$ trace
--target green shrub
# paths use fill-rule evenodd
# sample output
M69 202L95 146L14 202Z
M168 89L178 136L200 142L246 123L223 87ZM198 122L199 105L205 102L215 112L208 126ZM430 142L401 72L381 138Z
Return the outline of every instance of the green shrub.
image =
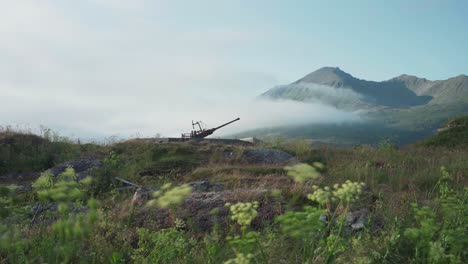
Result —
M185 233L174 228L162 230L158 232L152 232L147 229L141 228L137 229L138 239L138 247L131 253L131 258L134 263L169 263L180 262L191 257L186 253L190 252L191 244L190 240L186 237Z
M457 192L453 186L453 178L443 166L441 169L441 176L436 186L439 192L439 197L436 201L441 210L435 210L426 206L420 208L413 204L416 227L406 228L404 234L407 239L411 242L414 249L414 253L413 257L416 262L445 263L461 263L466 260L468 255L466 251L468 243L466 216L468 209L468 189L466 186L462 192Z
M0 175L8 173L28 173L32 172L43 171L55 165L77 157L81 154L80 146L72 143L69 139L60 136L50 130L44 129L49 132L42 133L42 137L36 135L17 132L0 132L0 164Z
M93 183L90 187L90 191L92 194L97 196L105 194L111 190L114 186L114 182L115 178L118 174L119 171L122 167L122 161L120 156L115 153L116 152L111 151L108 156L104 160L102 166L98 168L95 168L90 172L93 177Z

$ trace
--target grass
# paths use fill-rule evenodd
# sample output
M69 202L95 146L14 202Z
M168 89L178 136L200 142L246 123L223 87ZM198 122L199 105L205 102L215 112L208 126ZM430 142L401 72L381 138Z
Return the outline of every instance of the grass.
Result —
M25 173L43 171L55 165L80 156L92 153L96 154L101 147L91 144L78 145L65 138L42 137L28 133L16 133L9 131L0 131L0 175L8 173Z
M5 172L42 170L50 165L43 163L43 156L57 157L52 164L70 157L91 154L106 157L103 167L95 172L93 185L55 181L50 188L47 180L30 192L18 194L13 187L0 188L0 263L48 262L87 263L229 263L360 263L462 263L468 261L468 256L464 249L468 247L465 216L468 204L468 149L463 147L415 145L398 149L388 144L382 144L377 147L365 146L343 149L325 147L314 148L304 141L280 141L264 146L286 151L296 156L301 162L316 166L317 161L325 166L318 177L314 176L304 183L295 182L283 166L258 166L245 163L241 153L247 148L238 146L182 144L151 144L135 141L123 142L108 146L91 145L85 146L62 141L53 149L54 140L28 135L11 135L7 137L16 139L0 146L13 165L3 168ZM169 208L131 206L131 193L117 192L108 185L113 177L121 177L148 187L160 187L169 182L173 184L154 198L172 202ZM225 192L206 194L187 194L174 187L196 180L207 180L213 183L223 183ZM345 221L346 213L364 209L371 213L362 231L351 231ZM31 207L40 204L49 205L53 201L61 205L36 218L42 221L31 225ZM313 195L315 185L327 196ZM73 191L74 195L62 194L63 186ZM343 188L337 199L330 199L339 188ZM190 197L177 206L171 201L180 201L182 197ZM353 183L352 187L339 187L348 180ZM325 224L318 219L326 214L329 220ZM366 186L360 189L358 182L364 182ZM167 194L182 196L167 198Z

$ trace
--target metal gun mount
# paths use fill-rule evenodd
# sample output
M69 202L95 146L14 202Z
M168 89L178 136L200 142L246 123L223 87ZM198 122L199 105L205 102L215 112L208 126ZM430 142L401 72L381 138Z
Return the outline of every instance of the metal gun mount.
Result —
M183 133L182 135L182 139L202 139L212 134L217 130L221 128L239 120L241 119L239 118L238 118L231 121L217 127L209 129L205 129L203 124L201 121L195 122L192 121L192 126L193 130L189 133ZM196 126L198 126L198 130L197 131Z

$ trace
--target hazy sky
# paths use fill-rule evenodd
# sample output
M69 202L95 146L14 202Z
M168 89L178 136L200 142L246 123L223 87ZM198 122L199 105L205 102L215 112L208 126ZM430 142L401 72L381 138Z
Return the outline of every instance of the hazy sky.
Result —
M42 124L69 135L83 136L128 135L138 133L149 135L159 133L176 136L183 129L189 132L191 119L201 119L212 125L240 116L242 120L252 120L236 125L246 127L257 120L270 118L283 123L290 119L294 114L272 116L270 109L275 108L278 113L293 109L304 112L304 106L262 106L260 110L247 101L275 85L289 83L323 66L337 66L359 78L374 80L383 80L405 73L433 79L442 79L468 72L467 48L468 44L468 1L292 1L256 0L242 1L214 0L210 1L142 0L0 0L0 125L21 125L35 127ZM303 116L312 119L327 115L336 117L337 121L353 118L347 114L322 106L316 106Z

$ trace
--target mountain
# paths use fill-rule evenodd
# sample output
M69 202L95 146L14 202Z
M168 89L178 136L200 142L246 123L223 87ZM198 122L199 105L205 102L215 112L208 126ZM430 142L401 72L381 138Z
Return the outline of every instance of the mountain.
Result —
M271 89L261 95L262 98L281 99L290 99L300 101L313 101L317 100L321 101L325 96L332 97L336 94L338 98L350 98L349 102L338 100L339 104L335 104L329 98L325 101L331 101L333 105L347 109L359 109L365 107L378 107L405 108L425 105L429 103L448 103L457 102L463 98L468 97L468 76L462 75L445 80L432 81L414 76L408 75L401 75L386 81L378 82L359 79L343 71L337 67L323 67L288 85L278 86Z
M262 97L280 99L294 99L300 101L309 101L314 98L318 86L321 89L329 89L322 92L327 93L335 93L340 94L352 92L355 95L351 97L354 102L347 104L341 104L347 106L346 108L360 108L365 105L372 106L397 107L407 107L421 105L428 103L433 97L425 95L418 95L412 90L407 87L403 82L391 81L377 82L358 79L336 67L324 67L305 76L292 84L274 88L261 95ZM359 103L355 103L357 98L359 98ZM289 95L285 97L282 95Z
M428 80L424 78L420 78L415 76L403 74L397 77L393 78L388 81L390 83L394 83L394 84L406 86L406 87L414 92L418 95L426 95L428 90L434 83L433 81Z
M468 114L468 76L461 75L445 80L432 80L404 74L388 80L378 82L365 80L357 78L337 67L323 67L289 84L274 87L259 96L263 99L280 100L290 100L331 105L346 111L359 111L367 121L363 123L335 124L306 124L294 127L282 127L261 129L241 133L245 136L272 137L300 137L328 143L345 145L362 144L371 144L390 139L397 144L410 144L435 133L438 127L447 119L457 115Z
M424 78L419 78L415 76L405 75L401 75L388 81L390 83L397 85L402 85L413 91L415 93L420 96L430 96L434 99L429 103L448 103L457 102L462 99L468 98L468 76L464 75L460 75L455 77L444 80L431 81Z

